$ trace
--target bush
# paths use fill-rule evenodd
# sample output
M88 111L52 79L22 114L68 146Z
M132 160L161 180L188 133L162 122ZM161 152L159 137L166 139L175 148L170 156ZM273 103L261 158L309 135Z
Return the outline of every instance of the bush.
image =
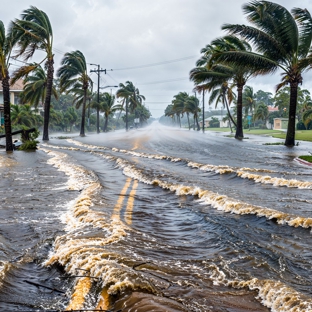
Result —
M33 132L29 133L29 139L24 139L22 134L22 142L23 144L18 148L21 150L32 150L37 149L37 144L40 142L36 140L38 137L40 133L37 129Z

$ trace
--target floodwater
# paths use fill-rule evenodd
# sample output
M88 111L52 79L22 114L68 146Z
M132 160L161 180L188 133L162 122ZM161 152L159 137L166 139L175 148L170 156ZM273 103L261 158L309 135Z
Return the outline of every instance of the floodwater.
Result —
M150 311L312 311L312 280L311 276L312 254L311 236L312 218L312 167L302 165L295 160L297 156L310 153L312 144L303 142L291 149L281 145L264 145L265 142L278 142L276 138L245 135L247 139L239 142L223 133L205 133L165 127L155 123L148 128L102 134L91 134L83 138L76 136L64 138L51 137L49 143L42 143L36 152L15 151L12 155L0 150L0 203L0 311L92 311L96 310L145 312Z

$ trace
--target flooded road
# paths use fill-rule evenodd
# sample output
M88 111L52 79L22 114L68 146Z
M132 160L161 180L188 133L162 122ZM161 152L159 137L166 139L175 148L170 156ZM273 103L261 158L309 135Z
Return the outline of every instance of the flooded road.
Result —
M241 142L220 133L204 133L164 127L156 123L148 128L102 134L93 134L86 137L53 138L47 143L41 143L38 152L17 151L9 155L0 151L1 192L0 221L0 311L45 311L80 310L139 311L312 311L312 294L311 275L312 253L311 238L312 168L301 165L295 159L298 155L309 154L311 143L302 142L291 150L282 145L264 145L265 141L277 143L278 139L251 136Z

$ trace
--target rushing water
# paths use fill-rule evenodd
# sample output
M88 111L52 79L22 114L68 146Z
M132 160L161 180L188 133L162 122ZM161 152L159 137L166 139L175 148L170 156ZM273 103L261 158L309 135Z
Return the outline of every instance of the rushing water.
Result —
M0 222L0 311L52 311L71 310L150 311L312 311L311 282L312 247L310 243L312 222L311 208L312 198L312 167L297 163L296 156L310 152L310 143L301 142L299 146L289 149L282 145L264 145L263 142L278 142L276 138L250 137L241 142L225 136L221 133L204 133L162 127L156 123L149 128L92 135L82 138L75 136L65 139L52 138L48 143L42 143L36 152L16 151L12 154L0 153L1 191Z

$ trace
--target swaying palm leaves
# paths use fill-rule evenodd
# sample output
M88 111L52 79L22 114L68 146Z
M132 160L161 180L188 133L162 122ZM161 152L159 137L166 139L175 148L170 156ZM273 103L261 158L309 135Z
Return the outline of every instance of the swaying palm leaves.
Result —
M45 72L39 64L24 80L24 87L23 91L20 96L23 103L28 103L32 105L36 108L38 107L39 103L44 103L44 99L46 98L47 82L47 77ZM52 85L52 94L57 100L58 95L55 87Z
M61 92L73 93L76 97L75 96L76 105L80 106L82 103L82 115L80 132L80 136L85 137L85 121L86 103L88 91L89 86L92 85L92 81L87 73L87 66L86 61L84 56L79 50L71 52L65 54L61 62L62 65L57 72L57 74L60 79L60 88Z
M207 55L208 62L203 66L194 68L190 73L190 79L195 83L197 91L210 90L214 90L223 86L229 83L231 88L235 86L237 87L237 117L235 138L239 139L243 139L242 108L242 96L243 88L249 78L258 73L256 69L249 67L247 63L238 65L228 62L224 56L228 53L235 53L238 51L242 53L249 52L251 51L251 46L246 41L240 40L234 36L225 36L215 40L209 45L209 49L204 50ZM201 64L202 60L197 63Z
M122 106L124 106L125 104L126 110L126 131L128 131L128 111L129 109L131 114L132 113L136 107L142 105L143 100L145 100L144 96L140 94L139 89L134 86L132 82L128 81L127 80L126 84L122 84L122 83L119 84L119 88L116 93L116 97L118 98L122 98Z
M109 116L119 110L122 110L122 106L118 104L116 105L114 105L115 101L115 96L114 96L109 93L105 92L103 95L103 99L101 107L101 111L104 112L105 120L104 126L103 127L103 131L107 133L108 121Z
M49 140L48 129L49 125L50 109L52 90L54 67L53 68L54 61L54 57L52 49L53 41L53 34L51 25L47 14L32 5L29 9L22 11L21 19L17 19L12 23L10 32L12 36L17 43L17 52L16 57L22 56L25 61L29 60L34 54L36 50L44 51L46 55L42 62L45 62L45 66L47 70L47 80L45 97L44 108L44 117L43 140ZM16 72L16 76L26 76L37 67L32 64L24 66Z
M258 53L255 53L238 51L224 55L223 59L238 66L247 63L252 68L263 68L258 71L264 73L268 72L273 73L278 69L281 69L283 73L282 82L278 85L278 89L289 83L291 89L289 103L289 119L285 145L290 146L295 146L295 127L297 100L298 85L302 83L302 73L311 67L312 63L311 43L312 41L312 19L308 10L297 8L292 9L291 13L281 5L267 1L253 1L243 6L243 10L246 15L248 20L253 26L239 25L224 25L223 29L227 30L232 34L238 35L252 43Z
M40 123L42 117L38 116L40 115L35 115L31 108L31 106L26 104L27 105L13 105L15 104L11 105L11 116L12 124L13 126L17 125L29 127L29 128Z
M201 110L199 106L199 100L194 96L188 96L188 97L185 102L185 105L184 110L190 113L193 113L194 119L194 127L196 122L197 130L198 131L200 130L200 126L198 120L198 113L202 111Z
M4 121L6 140L6 151L13 151L13 146L11 130L10 104L10 80L8 68L9 66L9 59L11 54L13 43L11 35L6 35L4 25L2 21L0 21L0 79L2 83L3 91L4 113Z

